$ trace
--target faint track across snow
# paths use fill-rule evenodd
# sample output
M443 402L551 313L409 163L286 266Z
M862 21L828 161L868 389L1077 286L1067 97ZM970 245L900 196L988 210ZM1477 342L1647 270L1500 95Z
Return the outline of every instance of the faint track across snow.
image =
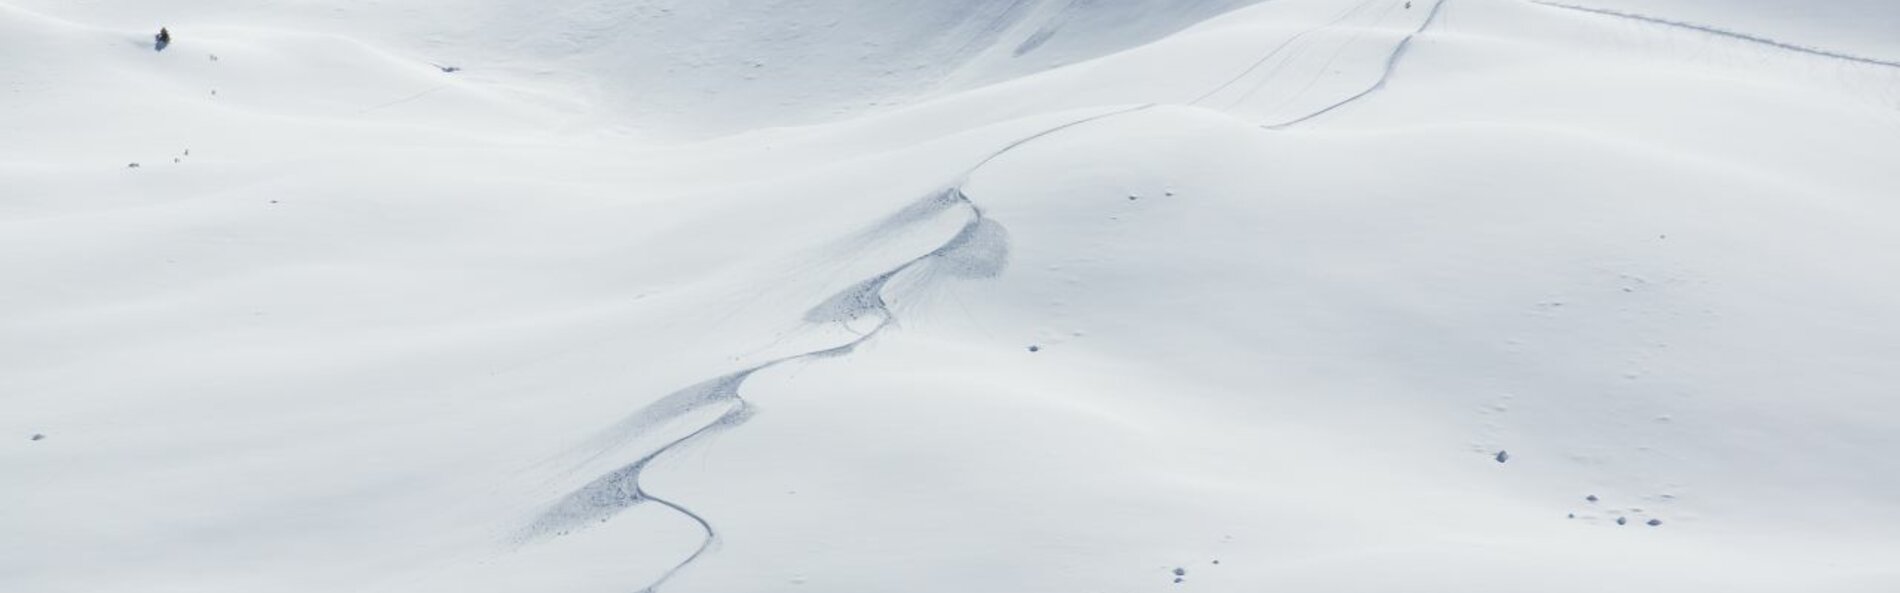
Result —
M1348 19L1364 7L1370 4L1371 0L1366 0L1345 11L1326 24L1304 29L1277 44L1267 53L1230 79L1189 102L1188 105L1197 105L1228 89L1262 67L1290 46L1312 33L1333 27Z
M1539 0L1527 0L1533 3L1549 7L1608 16L1630 20L1690 30L1727 38L1764 45L1795 52L1871 65L1900 68L1900 61L1895 61L1856 55L1820 48L1785 42L1762 36L1729 30L1711 26L1621 11Z
M1272 124L1264 124L1260 127L1270 129L1283 129L1313 119L1359 100L1384 87L1409 49L1411 42L1418 36L1424 33L1437 19L1443 6L1448 0L1435 0L1426 17L1416 29L1404 36L1387 57L1382 72L1375 82L1367 88L1328 105L1318 110L1290 120Z

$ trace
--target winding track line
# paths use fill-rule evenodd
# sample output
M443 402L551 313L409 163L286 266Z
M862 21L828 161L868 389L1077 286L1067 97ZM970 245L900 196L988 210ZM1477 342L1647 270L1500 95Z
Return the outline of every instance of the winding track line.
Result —
M1696 31L1717 36L1770 46L1789 51L1871 65L1900 68L1900 61L1895 61L1849 54L1837 51L1785 42L1762 36L1693 23L1609 9L1582 6L1542 0L1527 0L1535 4L1562 9L1608 16L1648 23Z
M1269 112L1276 111L1297 102L1325 77L1325 73L1333 67L1344 52L1367 33L1370 26L1376 26L1384 21L1400 4L1402 0L1391 0L1377 16L1369 23L1369 27L1357 27L1348 39L1335 47L1332 53L1299 90L1275 105ZM1243 96L1238 102L1244 102L1265 85L1261 85Z
M1435 0L1427 16L1417 29L1407 34L1395 47L1387 59L1380 77L1370 87L1309 114L1290 120L1274 124L1261 124L1263 128L1277 130L1286 128L1312 119L1354 102L1374 92L1383 88L1406 53L1413 39L1427 30L1437 19L1443 6L1449 0Z
M925 263L952 258L986 232L1001 233L1001 228L963 190L976 171L1007 153L1026 144L1076 126L1153 107L1147 104L1100 114L1058 125L1025 137L996 150L965 171L950 188L925 200L942 202L941 210L962 207L969 218L959 232L935 249L851 286L813 309L807 320L822 311L839 316L821 319L842 324L874 315L879 319L875 326L842 345L779 358L675 392L638 410L621 428L637 432L658 427L684 416L722 404L728 407L714 420L655 449L636 460L602 476L559 499L522 532L520 539L556 536L605 520L621 511L646 501L656 503L692 520L705 534L694 551L639 591L643 593L656 593L661 587L709 552L719 539L718 531L709 520L686 506L648 493L639 482L643 472L652 462L683 445L742 423L752 414L752 406L739 394L743 385L753 374L788 362L845 356L895 324L897 317L882 290L894 278ZM1006 234L996 238L1007 248Z

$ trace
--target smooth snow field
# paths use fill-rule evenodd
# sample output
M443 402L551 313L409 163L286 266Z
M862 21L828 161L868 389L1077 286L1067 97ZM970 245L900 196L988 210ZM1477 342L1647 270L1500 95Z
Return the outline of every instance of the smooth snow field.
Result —
M1182 591L1340 593L1892 593L1900 590L1900 1L1854 0L0 0L0 593L1125 593Z

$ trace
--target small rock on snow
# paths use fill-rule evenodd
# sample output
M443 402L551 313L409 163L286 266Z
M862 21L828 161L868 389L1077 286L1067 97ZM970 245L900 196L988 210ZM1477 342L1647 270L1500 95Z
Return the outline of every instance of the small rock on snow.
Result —
M1509 460L1510 456L1507 451L1500 450L1494 458L1498 463L1504 463Z
M1646 522L1647 525L1652 527L1656 526L1660 526L1663 522L1659 519L1654 519L1652 518Z
M1172 571L1173 574L1177 576L1184 576L1186 572L1184 568L1180 567L1175 567Z
M47 437L43 434L39 433L35 433L30 436L30 440L35 441L39 441L44 439Z

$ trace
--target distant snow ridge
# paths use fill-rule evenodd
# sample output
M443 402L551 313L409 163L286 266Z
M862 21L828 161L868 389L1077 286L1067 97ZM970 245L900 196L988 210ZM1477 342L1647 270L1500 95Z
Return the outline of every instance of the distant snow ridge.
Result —
M1603 15L1701 32L1723 37L1770 46L1796 52L1872 65L1900 68L1900 62L1856 55L1825 49L1785 42L1762 36L1734 31L1711 26L1627 12L1540 0L1529 0L1536 4L1562 9Z
M540 60L576 67L602 89L601 97L642 113L703 133L731 132L766 126L826 121L880 106L909 102L993 84L1141 46L1225 13L1259 3L1264 0L1145 0L1138 2L1063 0L750 0L727 2L684 0L551 0L528 2L498 1L476 11L475 23L509 23L501 38L481 41L494 60Z
M848 287L810 309L805 316L806 322L845 325L861 319L876 319L875 325L845 344L779 358L682 389L645 406L617 424L586 448L595 450L584 462L596 460L630 441L688 424L684 434L663 441L632 461L585 484L551 504L517 535L522 543L563 535L602 522L644 501L662 505L694 521L705 532L702 541L690 554L640 591L654 592L709 551L719 538L713 523L689 508L647 492L640 484L641 473L655 460L680 446L744 423L754 410L739 391L747 378L760 371L788 362L848 355L895 323L897 318L883 291L891 280L905 273L920 273L926 281L939 275L969 279L997 277L1007 266L1010 245L1007 228L992 219L962 190L971 174L1002 155L1029 142L1078 125L1147 108L1145 104L1085 118L1043 130L1012 143L982 159L949 188L926 196L877 224L878 230L890 230L927 221L955 208L963 210L968 219L960 230L937 248ZM712 415L711 420L695 425L687 422L691 417Z

